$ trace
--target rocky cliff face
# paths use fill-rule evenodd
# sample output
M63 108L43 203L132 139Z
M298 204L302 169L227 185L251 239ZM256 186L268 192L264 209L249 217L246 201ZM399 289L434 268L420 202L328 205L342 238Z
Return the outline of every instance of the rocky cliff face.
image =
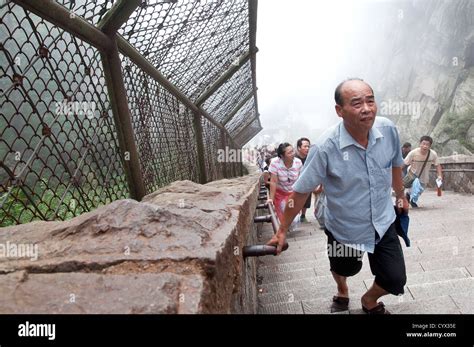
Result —
M374 85L379 107L379 115L386 116L395 121L400 131L402 141L410 141L414 146L422 135L431 135L435 142L434 147L442 155L451 155L455 153L470 154L474 151L474 12L474 2L470 0L413 0L411 1L396 1L378 5L378 13L384 13L372 23L376 37L369 49L369 59L365 54L366 77Z

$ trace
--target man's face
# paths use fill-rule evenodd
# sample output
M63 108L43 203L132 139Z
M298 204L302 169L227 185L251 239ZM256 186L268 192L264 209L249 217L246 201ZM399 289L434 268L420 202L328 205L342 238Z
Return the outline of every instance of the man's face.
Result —
M309 151L310 145L311 144L307 141L302 141L302 143L301 147L298 148L299 153L303 156L307 156Z
M403 154L407 154L411 151L411 147L403 147Z
M341 89L341 96L343 101L343 105L336 105L336 111L339 116L343 118L344 124L348 129L357 132L365 132L370 130L374 123L377 111L377 107L372 90L366 83L362 81L355 80L344 83Z
M426 153L431 147L431 143L428 141L425 140L420 142L420 147L422 151L422 152Z

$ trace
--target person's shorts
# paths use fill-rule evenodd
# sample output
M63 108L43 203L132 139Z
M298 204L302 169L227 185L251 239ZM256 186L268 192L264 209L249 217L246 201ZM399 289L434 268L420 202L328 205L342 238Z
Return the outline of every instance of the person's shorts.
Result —
M374 253L368 253L369 262L372 274L375 276L375 282L386 291L394 295L404 294L404 286L406 283L406 271L403 253L401 245L393 223L382 238L375 246ZM329 230L325 229L325 232L328 238L328 255L331 271L341 276L349 277L358 273L362 267L362 262L363 252L346 246L336 241ZM335 250L335 245L339 252L332 252L329 250Z

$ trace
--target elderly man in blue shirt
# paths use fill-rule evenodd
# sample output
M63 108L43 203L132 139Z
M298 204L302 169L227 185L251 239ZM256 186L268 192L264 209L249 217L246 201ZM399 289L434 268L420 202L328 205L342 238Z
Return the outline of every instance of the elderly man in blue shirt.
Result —
M277 246L277 253L280 253L285 242L288 227L311 193L319 184L323 185L327 198L327 207L325 213L325 232L328 238L328 254L331 272L337 285L337 295L333 296L331 310L335 312L349 309L349 291L346 277L356 275L361 269L363 252L367 251L371 270L375 277L372 287L361 297L362 310L369 314L389 314L382 302L378 302L379 298L388 294L399 295L403 294L406 281L406 271L402 249L394 225L396 214L393 205L391 189L395 191L398 212L408 213L408 202L405 197L402 176L403 161L400 148L400 142L397 130L391 121L382 117L376 117L377 107L372 88L361 79L349 79L339 84L335 90L336 112L343 121L336 126L326 131L311 149L301 174L294 186L294 192L289 198L289 203L278 231L268 244Z

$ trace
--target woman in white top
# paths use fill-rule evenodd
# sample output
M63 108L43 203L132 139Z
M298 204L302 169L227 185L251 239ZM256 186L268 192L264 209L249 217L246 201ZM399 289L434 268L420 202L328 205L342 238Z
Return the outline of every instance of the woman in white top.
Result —
M288 143L283 143L278 146L277 153L278 157L272 159L269 167L269 171L271 175L270 184L270 197L267 202L273 204L275 208L275 211L279 219L282 220L284 208L285 207L289 196L293 190L293 185L299 176L301 169L303 165L300 159L295 158L295 153L293 147Z

